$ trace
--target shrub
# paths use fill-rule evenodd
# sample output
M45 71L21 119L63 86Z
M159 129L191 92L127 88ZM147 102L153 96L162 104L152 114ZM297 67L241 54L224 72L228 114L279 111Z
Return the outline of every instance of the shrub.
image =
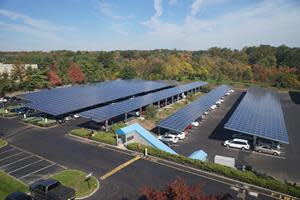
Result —
M203 170L219 174L224 176L230 178L244 182L262 187L280 192L297 197L300 197L300 187L298 187L289 183L284 183L269 176L259 175L254 172L250 171L240 171L236 169L221 165L207 162L203 162L185 157L181 155L174 155L160 150L155 148L135 143L127 144L128 149L136 151L143 153L146 146L148 150L148 154L154 156L158 157L178 163L185 164Z
M150 119L155 119L157 114L157 110L155 106L153 105L151 105L147 107L145 111L145 118L149 120Z

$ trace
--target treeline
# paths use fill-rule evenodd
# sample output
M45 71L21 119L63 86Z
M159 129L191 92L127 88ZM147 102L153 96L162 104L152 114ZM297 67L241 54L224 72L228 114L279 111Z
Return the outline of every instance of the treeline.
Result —
M144 51L135 50L103 52L103 51L94 52L80 51L58 51L44 52L40 51L24 52L0 52L0 62L5 63L14 63L15 65L11 74L3 73L0 77L0 90L3 92L18 90L32 90L36 88L44 88L73 83L94 82L119 78L129 79L130 78L139 78L155 80L163 79L184 80L212 80L221 81L225 80L252 83L262 83L269 86L285 88L299 88L300 74L300 48L290 48L286 46L273 47L268 45L262 45L258 47L246 47L241 50L234 50L226 48L213 48L203 51L154 50ZM29 64L38 64L39 69L24 69L24 63Z

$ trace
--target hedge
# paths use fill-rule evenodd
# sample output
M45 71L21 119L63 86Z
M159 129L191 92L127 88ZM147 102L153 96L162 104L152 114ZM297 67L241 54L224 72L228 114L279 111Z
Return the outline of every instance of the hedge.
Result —
M100 132L94 131L94 136L91 136L91 131L90 131L86 129L73 129L71 132L72 135L75 135L81 137L90 139L96 141L112 145L116 145L116 137L114 133L110 132Z
M48 127L56 125L56 120L54 120L48 119L47 122L46 122L40 118L38 117L29 117L27 118L26 118L22 120L23 122L39 126L44 127Z
M251 184L269 189L297 197L300 197L300 188L294 184L293 185L287 182L282 182L273 178L269 176L260 175L254 172L250 171L242 171L232 168L218 164L207 162L202 162L198 160L191 159L181 155L176 155L165 152L155 148L143 145L136 143L132 143L127 145L128 149L143 153L145 148L147 147L148 153L150 155L172 161L177 163L186 164L199 169L206 171L211 172L230 178L243 182Z

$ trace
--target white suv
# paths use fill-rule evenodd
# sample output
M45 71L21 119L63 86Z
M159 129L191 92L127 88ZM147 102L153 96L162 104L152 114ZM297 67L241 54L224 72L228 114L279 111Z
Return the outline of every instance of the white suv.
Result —
M178 142L178 137L174 135L169 134L167 135L159 136L158 139L166 143L173 143L174 144Z
M181 140L185 139L186 135L186 133L185 132L182 132L178 133L169 133L165 135L168 136L174 136Z
M224 146L227 147L237 148L239 149L246 150L244 149L249 150L250 148L250 146L247 140L235 138L235 139L230 140L226 140L224 143Z

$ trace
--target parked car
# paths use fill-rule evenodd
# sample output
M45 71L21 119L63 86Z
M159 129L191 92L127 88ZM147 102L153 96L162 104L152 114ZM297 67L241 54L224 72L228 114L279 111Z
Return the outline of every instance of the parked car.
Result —
M182 133L167 133L166 135L178 137L178 139L182 140L185 139L186 135L186 133L184 132L180 132Z
M3 96L1 99L0 97L0 102L5 103L7 102L7 98L6 100Z
M232 88L229 92L233 93L234 91Z
M207 115L209 114L208 111L205 111L204 114Z
M30 185L30 191L33 199L36 200L75 200L75 190L71 188L62 185L59 181L52 179L47 179L45 180L41 180Z
M275 141L268 140L266 139L260 138L258 139L257 140L256 146L257 144L257 146L268 145L275 149L280 149L281 147L280 143Z
M252 170L252 166L248 165L240 164L236 164L236 166L235 166L238 170L245 171L251 171Z
M242 139L238 139L236 138L231 140L227 140L224 142L224 146L227 147L229 147L236 148L244 150L249 150L250 148L250 146L247 140Z
M80 117L79 114L74 114L73 117L74 118L76 119Z
M253 140L253 136L241 133L237 133L232 135L232 139L236 139L234 138L248 140L250 142L254 141Z
M4 199L6 200L32 200L31 196L28 195L22 192L17 192L19 191L15 192L14 192L9 195Z
M230 94L228 91L225 95L225 96L229 96Z
M217 106L215 105L213 105L209 107L211 108L209 109L213 110L217 108Z
M198 127L199 126L199 122L195 121L196 122L192 122L192 124L194 127Z
M162 142L174 144L178 142L178 137L173 135L162 135L164 136L159 136L158 139L162 141Z
M70 116L68 116L64 118L65 121L69 121L73 118Z
M280 155L282 153L277 149L270 147L272 146L266 145L263 145L259 146L255 146L254 150L261 153L264 153L276 155Z

